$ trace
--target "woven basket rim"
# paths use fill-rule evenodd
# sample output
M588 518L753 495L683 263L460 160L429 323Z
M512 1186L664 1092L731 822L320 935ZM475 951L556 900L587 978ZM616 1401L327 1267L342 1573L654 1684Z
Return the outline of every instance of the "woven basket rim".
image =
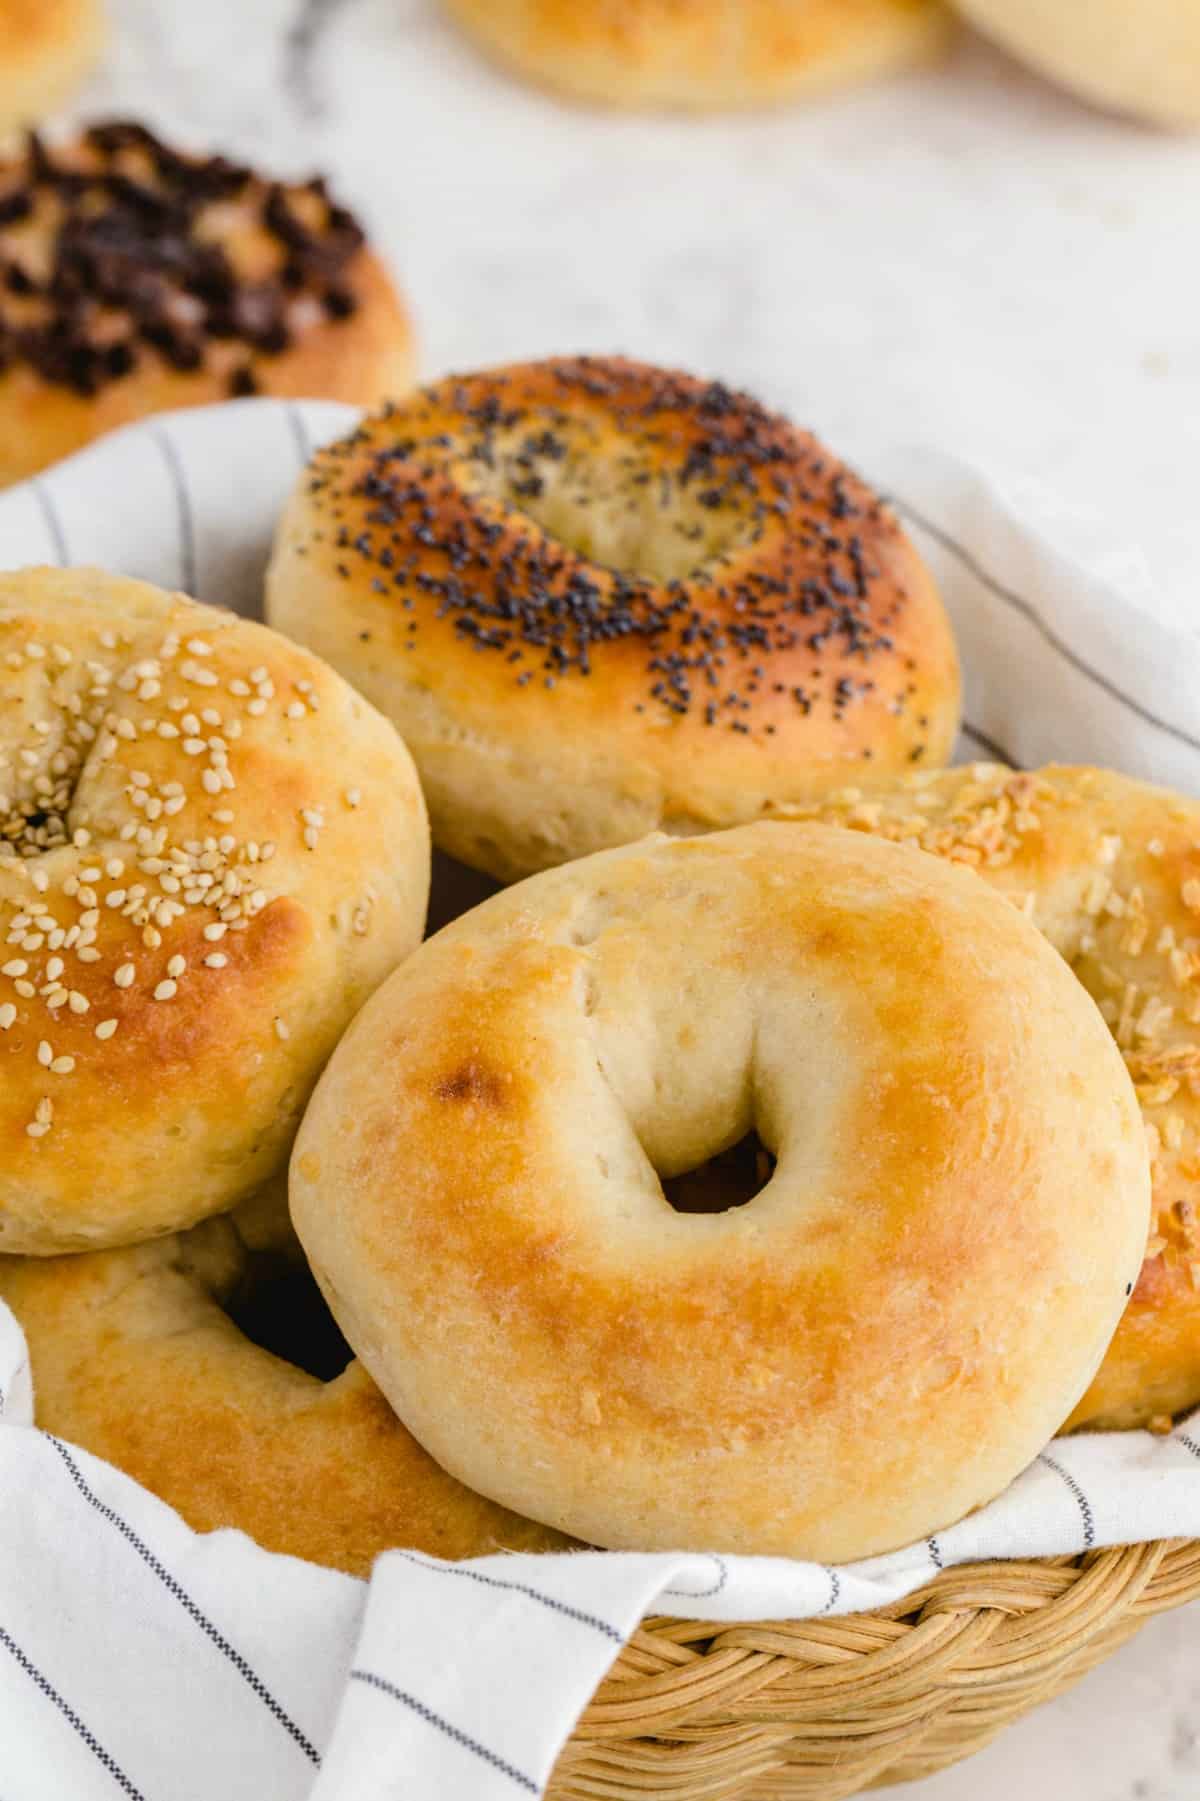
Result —
M1200 1539L1157 1539L1056 1557L990 1560L945 1568L908 1596L864 1613L795 1620L723 1622L656 1613L645 1617L588 1704L556 1765L547 1792L548 1801L731 1801L743 1796L770 1801L841 1801L866 1787L930 1774L981 1748L1013 1719L1071 1685L1155 1615L1200 1598Z

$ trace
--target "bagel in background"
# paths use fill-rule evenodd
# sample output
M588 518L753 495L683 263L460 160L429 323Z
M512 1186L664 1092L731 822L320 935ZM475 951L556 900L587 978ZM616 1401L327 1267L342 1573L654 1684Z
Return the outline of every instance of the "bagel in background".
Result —
M99 58L107 36L104 13L99 0L0 0L0 133L35 123L62 104L75 90Z
M1061 1427L1097 1371L1144 1256L1150 1193L1144 1134L1132 1083L1097 1009L1041 934L980 879L907 847L816 825L758 825L689 840L652 839L545 873L497 895L423 944L367 1004L333 1054L304 1117L290 1165L291 1217L336 1320L402 1420L446 1470L515 1511L609 1548L718 1550L845 1561L893 1549L938 1530L999 1493ZM754 1133L776 1166L762 1190L720 1212L675 1209L663 1188Z
M1200 127L1200 8L1191 0L1031 0L953 0L961 14L1008 52L1085 100L1164 127Z
M270 624L321 654L394 722L418 763L436 844L453 858L505 881L662 829L692 834L750 820L841 785L947 761L958 729L960 678L952 631L930 575L890 509L811 435L722 385L620 359L575 357L449 378L378 414L315 456L282 515L268 572L265 604Z
M412 331L403 303L353 215L330 196L323 182L282 184L220 156L202 156L170 148L139 124L119 121L93 125L73 140L48 147L33 136L21 156L0 164L0 350L0 484L24 478L108 431L151 413L255 393L329 398L366 406L407 388L414 368Z
M30 1354L37 1425L116 1465L174 1508L199 1532L232 1526L266 1548L366 1577L377 1554L400 1545L448 1560L506 1550L565 1549L567 1541L472 1494L438 1468L407 1433L357 1362L325 1383L249 1340L225 1309L245 1304L264 1259L248 1254L237 1214L137 1247L50 1259L0 1258L0 1294L23 1327Z
M394 729L325 665L264 627L148 585L89 570L32 570L0 575L0 1251L36 1254L137 1242L231 1208L281 1169L313 1082L353 1012L422 936L429 882L428 826L415 770Z
M952 32L952 16L939 0L448 0L449 10L481 47L516 73L567 96L612 106L709 110L756 107L815 95L922 63L946 47Z
M838 795L812 811L812 817L906 843L970 867L1022 908L1061 954L1097 1004L1126 1060L1143 1111L1153 1174L1153 1220L1145 1263L1104 1364L1068 1422L1074 1427L1131 1428L1161 1423L1200 1404L1200 802L1105 769L1052 766L1026 774L997 765L978 765L911 777L892 791Z

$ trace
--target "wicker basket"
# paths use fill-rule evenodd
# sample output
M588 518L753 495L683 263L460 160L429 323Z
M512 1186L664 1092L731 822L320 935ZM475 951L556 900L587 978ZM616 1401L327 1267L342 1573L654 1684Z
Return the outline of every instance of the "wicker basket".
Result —
M1200 1597L1200 1540L1159 1541L1068 1558L984 1563L948 1570L900 1603L873 1613L828 1620L727 1625L647 1619L605 1678L557 1762L547 1793L549 1801L700 1801L838 1801L865 1788L929 1775L980 1749L1021 1714L1066 1689L1137 1631L1153 1615Z

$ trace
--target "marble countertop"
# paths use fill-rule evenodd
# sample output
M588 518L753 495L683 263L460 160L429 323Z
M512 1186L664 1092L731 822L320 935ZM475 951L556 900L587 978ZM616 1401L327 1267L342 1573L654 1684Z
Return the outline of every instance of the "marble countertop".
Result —
M573 349L616 350L693 367L753 387L851 454L882 441L929 440L964 453L1030 495L1050 488L1122 546L1150 604L1192 622L1200 589L1200 140L1162 136L1081 108L968 38L943 67L812 107L741 119L624 118L564 107L488 69L423 0L109 0L117 33L107 67L84 97L81 110L132 112L171 132L293 170L326 168L368 220L406 287L418 317L427 372ZM1200 1609L1161 1620L1068 1696L1020 1724L973 1762L905 1791L918 1801L1010 1801L1018 1785L1029 1801L1193 1801L1200 1792Z

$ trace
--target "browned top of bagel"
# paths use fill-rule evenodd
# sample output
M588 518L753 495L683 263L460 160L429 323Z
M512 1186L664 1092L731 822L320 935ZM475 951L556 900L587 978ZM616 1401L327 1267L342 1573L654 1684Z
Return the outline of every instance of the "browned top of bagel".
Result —
M107 34L102 0L0 0L0 131L44 117L68 96L99 56Z
M179 1511L198 1530L236 1527L270 1549L364 1576L378 1553L400 1545L451 1560L493 1551L563 1549L566 1540L472 1493L441 1470L405 1430L358 1362L326 1384L248 1340L222 1307L255 1268L229 1219L220 1219L180 1235L121 1250L42 1260L0 1258L0 1296L15 1312L30 1346L37 1423L115 1464Z
M381 413L317 456L283 520L268 591L271 620L319 650L393 717L419 761L439 842L461 858L509 875L664 825L687 831L749 818L844 779L945 760L957 729L958 669L951 633L931 578L889 507L809 433L724 385L620 359L573 358L450 378ZM503 769L508 795L493 795L484 773L463 760L470 750ZM478 841L487 835L500 841L494 857Z
M135 581L86 570L33 570L0 575L0 1248L35 1255L139 1241L231 1207L281 1165L315 1076L359 1003L420 939L428 887L428 832L415 770L393 729L328 668L262 626Z
M1200 801L1107 770L1083 766L1016 772L999 765L978 765L911 777L892 791L838 794L812 812L815 817L908 843L972 868L1025 910L1067 960L1092 995L1124 1054L1143 1111L1153 1174L1154 1221L1141 1273L1104 1364L1070 1421L1075 1426L1134 1427L1168 1417L1200 1403Z
M15 480L111 428L149 412L258 392L320 395L367 404L406 385L411 357L410 327L388 276L367 245L361 225L320 180L283 184L220 155L202 156L171 148L139 124L118 121L93 125L77 138L52 147L31 134L22 155L0 166L0 480Z
M485 48L524 75L573 96L610 105L699 108L757 106L824 92L843 83L873 77L924 60L946 44L952 17L939 0L448 0L449 7Z

